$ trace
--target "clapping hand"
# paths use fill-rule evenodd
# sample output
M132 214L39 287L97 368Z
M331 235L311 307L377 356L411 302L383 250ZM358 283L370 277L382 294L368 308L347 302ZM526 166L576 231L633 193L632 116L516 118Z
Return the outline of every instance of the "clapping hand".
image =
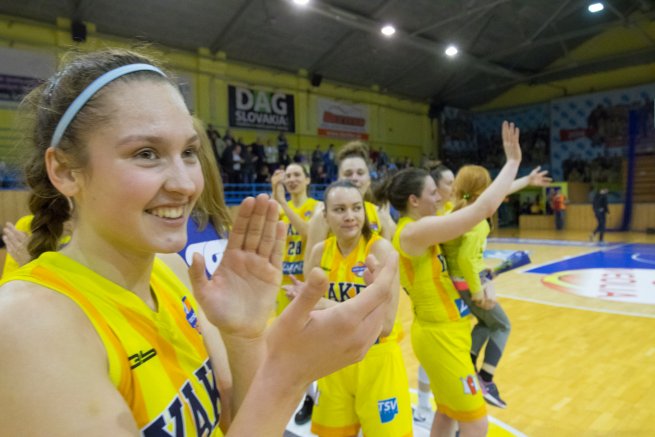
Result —
M226 249L221 263L209 280L205 274L204 260L201 255L195 253L189 273L195 295L210 322L219 328L223 334L247 338L255 338L261 336L265 331L268 318L272 312L282 276L281 268L287 227L282 222L278 222L278 205L265 194L260 194L255 198L249 197L242 202L230 233Z

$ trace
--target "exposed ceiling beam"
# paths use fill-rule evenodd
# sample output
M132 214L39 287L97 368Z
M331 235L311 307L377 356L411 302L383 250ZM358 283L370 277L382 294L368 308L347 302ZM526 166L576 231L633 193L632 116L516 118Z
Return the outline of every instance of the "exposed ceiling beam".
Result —
M305 7L314 12L336 21L346 26L362 31L379 35L380 33L380 24L368 18L321 2L314 0ZM522 73L514 71L488 61L460 52L457 59L461 62L466 62L475 68L497 76L513 79L521 79L525 77ZM414 47L428 52L436 56L443 56L443 53L446 48L445 44L437 42L421 37L409 34L397 29L394 38L400 43Z
M410 36L416 36L424 33L438 28L448 23L462 19L481 11L485 11L501 4L508 2L512 0L497 0L493 2L482 6L469 9L462 12L439 21L421 29L409 33Z
M630 52L617 54L611 56L600 58L555 69L548 70L533 74L523 80L516 80L493 83L475 90L468 91L451 87L448 92L442 96L442 100L446 100L455 95L459 97L467 96L471 96L524 83L528 83L532 85L542 84L546 85L551 83L585 75L652 63L655 63L655 47L648 47L650 48Z
M498 60L510 55L528 50L533 50L540 47L573 39L601 33L607 30L623 26L624 22L616 20L611 22L594 26L587 27L561 34L551 37L539 39L531 42L525 41L518 45L504 50L499 50L481 59L488 61ZM650 20L655 14L650 13L643 16Z
M314 72L318 71L329 59L333 55L338 52L343 43L356 33L355 31L348 31L341 36L336 42L316 59L313 63L309 70L309 71ZM372 12L371 16L376 17L389 7L393 3L397 0L387 0L374 11Z
M209 47L210 51L215 54L219 51L224 44L227 37L238 24L240 20L244 15L246 11L250 6L254 0L248 0L243 2L242 2L239 8L233 15L228 24L219 34L214 40Z
M547 29L551 22L552 22L557 18L564 8L565 8L570 4L572 0L566 0L560 4L560 5L552 15L547 19L543 23L528 39L529 42L533 42L545 29Z

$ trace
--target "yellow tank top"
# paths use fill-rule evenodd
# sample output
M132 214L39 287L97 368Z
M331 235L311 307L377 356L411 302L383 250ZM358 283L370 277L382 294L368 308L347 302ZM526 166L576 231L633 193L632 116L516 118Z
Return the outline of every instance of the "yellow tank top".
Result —
M377 235L381 233L382 229L382 226L379 219L377 206L370 202L366 201L364 207L365 205L365 213L369 223L369 227L373 233Z
M31 224L34 217L33 215L22 216L15 224L16 229L25 233L29 235L31 234ZM2 276L5 277L17 270L21 267L13 257L7 253L5 259L5 263L2 272ZM60 245L62 246L68 243L71 239L70 235L65 235L60 240Z
M130 408L142 435L223 436L218 424L220 413L220 400L216 379L198 326L197 305L192 295L166 265L160 259L155 259L150 285L158 303L158 312L154 312L137 296L84 266L57 252L47 252L14 273L9 280L21 280L36 283L67 296L83 310L94 326L105 347L108 359L109 377Z
M320 267L327 273L329 285L325 298L341 303L359 294L366 286L364 278L364 272L366 268L365 261L374 242L382 238L375 234L367 243L362 235L359 240L357 247L344 258L338 247L336 237L332 236L325 241ZM402 328L397 318L392 331L388 336L379 338L377 343L400 340L402 336Z
M289 275L293 274L300 281L304 280L303 270L303 261L306 242L306 238L301 236L291 224L287 216L282 212L280 215L280 220L284 221L288 226L283 264L283 278L282 285L291 284L292 282ZM290 208L300 217L307 222L310 219L319 201L312 198L307 198L305 202L297 209L291 200L287 202Z
M470 314L470 310L453 285L449 275L446 261L438 245L431 246L425 253L419 256L410 256L400 248L400 235L406 225L414 221L408 217L402 217L399 221L392 243L399 253L400 282L409 295L412 302L416 318L421 321L434 323L456 321Z

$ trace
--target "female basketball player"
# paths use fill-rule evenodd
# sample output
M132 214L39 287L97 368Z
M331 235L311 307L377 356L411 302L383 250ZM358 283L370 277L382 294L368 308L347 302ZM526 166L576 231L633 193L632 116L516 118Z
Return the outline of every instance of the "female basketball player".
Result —
M289 275L293 275L300 281L304 280L303 274L304 254L308 227L307 223L311 217L318 203L315 199L308 197L308 188L311 180L304 167L296 163L287 166L284 170L280 169L275 171L271 180L273 197L278 203L281 210L280 219L287 224L287 234L284 252L282 286L293 284ZM276 311L278 315L288 306L289 300L286 296L285 291L282 287L278 294ZM290 200L286 201L285 189L290 195Z
M435 216L440 199L434 179L422 169L407 169L398 173L380 187L377 198L387 200L402 214L392 243L401 255L401 283L413 302L415 317L412 327L412 344L417 357L429 376L438 408L431 430L431 436L453 435L455 422L459 422L460 437L486 435L487 428L486 407L469 354L471 342L469 317L470 310L454 288L439 244L457 237L494 212L509 189L520 164L519 130L506 121L502 127L502 135L507 162L492 185L470 207L442 216Z
M393 294L393 303L387 315L382 335L361 362L338 371L318 381L318 403L314 406L312 418L312 432L320 436L356 436L361 426L364 435L387 437L412 436L412 420L407 377L398 340L399 330L395 322L399 285L395 277L392 284ZM356 186L348 180L333 182L326 190L324 217L333 236L315 246L308 262L308 268L319 267L328 273L329 283L324 299L320 300L323 306L339 305L364 291L367 260L371 256L383 263L394 250L390 242L373 233L368 225L363 197Z
M0 374L0 423L9 435L111 435L158 434L173 431L179 435L223 435L217 425L221 413L220 396L214 374L212 331L218 326L226 346L233 379L233 411L237 412L227 435L280 435L303 389L311 381L360 359L379 334L389 307L391 281L395 277L394 258L376 272L376 280L362 296L322 312L310 312L325 287L325 276L313 270L299 296L268 332L264 331L280 283L284 226L277 222L277 204L264 195L244 200L232 228L223 262L208 280L201 256L196 256L190 272L194 290L204 312L177 276L154 254L178 252L185 244L187 219L204 186L197 154L199 144L192 120L174 81L146 56L121 48L79 55L26 98L32 155L26 170L32 193L29 206L34 215L29 250L34 259L1 284L0 293ZM74 214L71 243L55 253L64 224ZM346 330L337 338L333 335L336 330Z
M370 193L371 179L369 169L369 152L367 144L357 141L353 141L340 148L336 157L338 165L338 180L348 180L355 185L365 199L372 199L372 194ZM381 208L369 201L365 201L365 211L372 233L379 234L389 241L392 237L395 229L395 224L391 217L387 208ZM314 246L326 239L329 233L329 227L323 213L324 205L320 203L308 224L308 235L305 250L305 262L309 256ZM302 424L311 418L314 399L310 389L301 408L296 415L296 424Z

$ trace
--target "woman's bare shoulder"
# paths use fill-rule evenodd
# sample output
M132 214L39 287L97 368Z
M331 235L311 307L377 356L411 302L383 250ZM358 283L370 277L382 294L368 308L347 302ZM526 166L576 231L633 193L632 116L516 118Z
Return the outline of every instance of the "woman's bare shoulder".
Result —
M48 341L56 341L55 337L60 334L70 341L72 336L71 332L81 333L81 332L93 330L93 326L80 307L68 297L44 286L27 281L16 280L7 282L0 287L0 333L1 331L0 342L21 340L22 341L33 341L45 336ZM37 337L30 337L35 333L39 333Z

